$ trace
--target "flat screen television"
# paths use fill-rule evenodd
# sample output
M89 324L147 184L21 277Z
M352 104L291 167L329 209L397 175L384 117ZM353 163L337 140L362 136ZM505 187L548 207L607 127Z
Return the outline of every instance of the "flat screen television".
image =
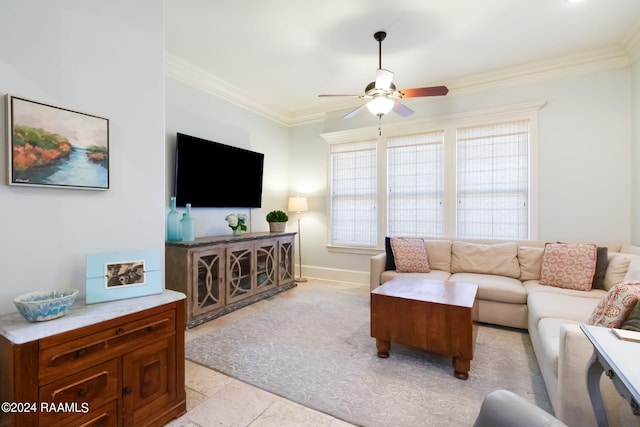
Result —
M188 202L193 207L219 207L254 208L261 207L263 174L264 154L180 133L177 133L175 157L175 188L176 206L184 207Z

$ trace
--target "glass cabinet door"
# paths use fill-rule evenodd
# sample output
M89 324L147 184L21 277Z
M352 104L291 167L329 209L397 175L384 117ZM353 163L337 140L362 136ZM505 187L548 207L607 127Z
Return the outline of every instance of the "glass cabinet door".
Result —
M224 249L212 249L195 252L192 255L193 275L190 305L190 313L191 317L197 316L214 310L224 306L223 290L224 280Z
M270 241L268 242L263 242L256 247L256 258L257 262L256 279L256 286L258 290L263 290L277 286L277 272L276 267L277 245L277 241Z
M253 294L253 277L252 272L254 268L254 259L253 242L246 244L229 245L227 251L227 278L226 301L228 303L243 299Z
M294 239L292 235L290 238L284 238L280 240L279 247L279 253L278 278L279 280L278 285L287 283L291 283L294 279Z

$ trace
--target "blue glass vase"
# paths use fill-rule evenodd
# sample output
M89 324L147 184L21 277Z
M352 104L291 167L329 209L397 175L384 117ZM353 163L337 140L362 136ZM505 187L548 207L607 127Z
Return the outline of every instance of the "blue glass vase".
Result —
M183 216L180 222L181 240L185 242L191 242L195 240L194 220L191 216L191 204L187 202L186 207L186 211Z
M180 232L180 223L181 217L180 213L176 210L176 197L170 197L170 210L167 216L167 232L166 239L169 241L181 241Z

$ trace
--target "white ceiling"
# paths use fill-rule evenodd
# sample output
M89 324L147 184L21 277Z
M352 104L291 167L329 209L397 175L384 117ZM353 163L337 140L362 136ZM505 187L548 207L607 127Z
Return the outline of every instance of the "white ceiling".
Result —
M491 73L495 76L502 70L526 69L528 64L549 64L553 61L563 61L564 66L574 60L615 55L628 59L637 59L640 43L640 0L583 0L576 4L565 0L368 0L165 0L165 42L167 74L175 76L284 123L291 123L313 114L359 105L362 101L356 98L318 98L320 93L339 93L362 94L366 85L375 79L375 71L378 67L378 44L372 35L380 29L389 33L382 45L382 67L394 72L394 83L400 89L446 84L453 94L462 81L476 75ZM402 101L408 105L426 98L414 98Z

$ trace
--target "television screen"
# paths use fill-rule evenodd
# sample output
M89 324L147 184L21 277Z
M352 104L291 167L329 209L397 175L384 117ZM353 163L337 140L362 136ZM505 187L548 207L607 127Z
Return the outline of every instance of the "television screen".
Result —
M177 206L184 207L188 202L193 207L227 207L250 208L261 207L264 154L215 142L177 132L175 159L175 193Z

